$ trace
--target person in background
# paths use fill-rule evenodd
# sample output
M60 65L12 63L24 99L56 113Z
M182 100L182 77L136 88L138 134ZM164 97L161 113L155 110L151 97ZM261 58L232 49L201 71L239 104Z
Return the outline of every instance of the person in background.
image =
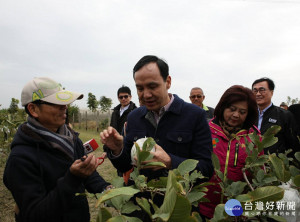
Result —
M288 106L287 103L283 102L280 104L280 107L286 110L288 110Z
M206 114L206 118L208 121L213 118L214 114L214 109L212 107L206 106L203 103L205 96L202 89L198 87L195 87L191 89L190 95L189 97L192 103L196 105L205 110Z
M114 128L118 131L119 134L123 135L124 133L124 127L127 120L127 117L129 113L133 110L137 108L135 104L131 100L132 96L131 95L131 91L129 87L123 85L123 86L118 89L117 94L120 104L115 107L114 106L113 112L111 116L111 119L110 126ZM101 156L105 158L107 154L108 148L105 144L103 147L104 152ZM117 170L118 176L122 176L122 172L118 171Z
M293 104L289 106L288 110L292 113L293 113L294 117L296 121L297 127L298 128L297 131L297 136L300 141L300 104Z
M272 125L279 125L282 129L274 136L278 137L278 142L275 144L265 149L265 154L272 153L284 153L287 149L292 149L293 151L289 156L293 157L295 152L300 151L300 144L296 134L297 126L293 114L289 111L283 109L274 105L271 100L273 95L275 86L274 82L270 79L265 77L255 80L252 85L252 91L255 96L258 107L259 117L256 125L263 135Z
M117 94L120 104L113 109L113 112L111 116L111 121L110 126L114 127L117 131L121 134L123 130L123 127L127 119L128 114L133 110L137 108L135 104L131 101L132 96L131 95L131 91L129 87L123 85L123 86L119 88Z
M224 178L227 178L233 181L242 181L243 179L242 168L244 167L247 154L245 150L245 140L250 141L249 135L255 132L259 133L255 125L258 114L257 107L254 95L250 89L239 85L234 85L225 91L215 109L215 117L209 123L213 144L213 151L219 159L221 170L224 174ZM213 218L215 207L219 204L227 202L226 197L221 202L221 194L215 192L221 192L221 188L218 184L220 180L215 174L210 180L209 182L215 183L215 185L209 185L207 194L205 197L211 202L199 203L200 211L201 215L207 218Z
M28 115L27 122L20 125L11 145L11 152L7 161L3 177L3 181L6 187L10 190L17 205L16 212L16 221L29 222L51 221L62 222L70 221L75 222L90 222L89 204L86 197L81 195L76 196L75 193L84 193L86 189L89 193L100 193L104 190L111 187L97 172L98 160L94 155L86 156L82 142L78 137L78 134L65 124L67 105L78 99L81 99L84 95L68 91L62 89L60 84L50 78L44 77L39 77L31 80L24 86L21 96L21 101Z

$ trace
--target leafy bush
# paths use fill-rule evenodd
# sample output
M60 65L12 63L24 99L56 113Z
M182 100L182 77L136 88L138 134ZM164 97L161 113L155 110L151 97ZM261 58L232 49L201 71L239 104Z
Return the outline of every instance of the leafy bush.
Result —
M18 110L14 113L9 113L8 109L3 109L1 110L0 111L0 153L1 157L0 160L1 160L0 164L1 166L5 164L6 158L8 155L10 151L9 147L17 130L18 126L26 120L26 114L24 110L25 109Z
M97 222L108 221L131 221L136 222L141 220L135 217L127 216L134 211L142 211L150 216L152 221L203 221L197 212L191 212L193 208L198 206L199 202L207 201L204 197L207 190L206 186L211 183L203 183L195 185L196 180L204 178L201 173L195 170L198 161L189 159L181 163L178 168L169 171L168 177L160 177L159 180L152 180L148 182L145 176L138 173L144 166L140 162L154 158L148 149L153 146L154 140L150 137L144 144L141 150L137 148L137 165L131 173L130 178L134 183L130 186L124 186L124 182L123 178L116 178L113 184L115 188L96 195L98 199L95 207L99 207L99 211ZM242 170L245 181L229 181L220 170L220 164L217 157L214 153L212 157L216 175L220 178L221 195L227 199L236 199L240 201L244 210L247 202L253 202L257 201L265 204L269 201L278 201L282 200L285 190L280 185L286 182L290 182L291 186L299 191L300 185L300 170L290 164L292 158L287 157L288 151L283 154L259 155L263 149L276 143L278 139L274 135L280 130L280 126L273 126L262 136L255 134L251 135L252 142L246 143L246 151L248 155L245 166ZM215 210L214 217L210 220L211 222L222 221L267 221L267 217L271 218L276 221L286 221L283 217L275 215L263 214L258 215L256 210L249 212L251 216L245 215L245 211L240 217L231 217L225 213L225 203L220 203ZM157 206L154 202L154 197L158 195L163 196L163 202L161 206ZM151 193L149 198L142 197L145 192ZM300 162L300 153L296 153L295 158ZM163 166L162 162L153 164ZM248 178L249 173L252 178Z

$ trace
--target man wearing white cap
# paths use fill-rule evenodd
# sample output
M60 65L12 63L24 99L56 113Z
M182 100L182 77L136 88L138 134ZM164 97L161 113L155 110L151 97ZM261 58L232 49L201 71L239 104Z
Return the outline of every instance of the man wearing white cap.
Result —
M72 92L63 90L60 84L51 79L44 77L35 78L26 84L22 91L21 102L29 116L26 122L19 126L18 130L11 145L11 152L7 162L3 178L4 183L11 192L17 204L16 217L16 221L28 222L43 221L75 221L86 222L90 221L89 207L86 197L82 196L75 196L76 193L82 193L86 190L91 193L99 193L110 186L96 171L98 164L98 159L93 155L86 156L82 142L78 137L78 133L75 132L65 124L66 117L67 105L78 99L84 98L82 94Z

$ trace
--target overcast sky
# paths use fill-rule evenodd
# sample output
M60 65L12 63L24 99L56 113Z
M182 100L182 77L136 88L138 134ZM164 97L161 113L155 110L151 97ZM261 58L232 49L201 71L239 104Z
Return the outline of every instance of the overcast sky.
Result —
M133 101L138 104L135 86L132 76L132 68L142 56L149 54L156 55L166 60L169 65L172 79L171 93L175 93L188 102L190 89L197 86L202 88L206 96L204 103L209 106L215 106L226 89L233 85L238 84L250 87L255 79L266 76L274 80L275 86L273 101L276 106L287 100L287 96L300 99L300 0L176 0L153 0L149 1L135 0L48 0L0 0L0 100L1 108L8 108L12 97L20 99L21 90L28 81L37 76L47 76L61 83L66 89L83 93L85 97L75 104L83 108L87 107L87 93L92 92L98 99L102 96L112 98L115 107L118 103L116 92L123 83L132 89Z

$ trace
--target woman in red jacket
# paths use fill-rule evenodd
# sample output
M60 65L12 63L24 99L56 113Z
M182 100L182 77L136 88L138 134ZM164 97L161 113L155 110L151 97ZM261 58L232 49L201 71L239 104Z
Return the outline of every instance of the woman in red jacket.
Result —
M239 85L234 85L225 91L215 109L214 118L209 123L212 136L213 146L213 151L218 157L220 162L221 170L224 174L224 177L233 181L238 181L243 180L242 168L244 167L247 154L245 150L245 137L250 142L249 134L259 130L254 125L256 120L258 117L258 111L255 97L250 89ZM221 203L221 189L218 183L220 181L215 174L209 181L217 184L208 186L208 191L206 197L211 202L201 203L200 206L200 213L207 218L212 218L216 206ZM227 202L223 199L223 203Z

